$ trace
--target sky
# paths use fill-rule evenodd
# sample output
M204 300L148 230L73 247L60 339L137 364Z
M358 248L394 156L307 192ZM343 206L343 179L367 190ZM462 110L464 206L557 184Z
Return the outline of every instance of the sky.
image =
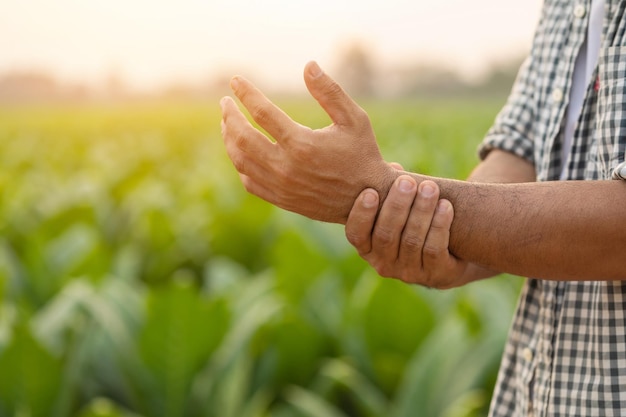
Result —
M298 88L302 83L302 67L310 60L315 60L331 73L342 50L355 41L368 46L380 67L434 62L450 66L467 78L478 77L491 63L518 57L528 50L542 0L263 0L0 0L0 72L24 70L46 70L63 80L96 84L113 74L121 76L135 89L148 89L179 81L196 83L218 76L241 74L260 83L279 88Z

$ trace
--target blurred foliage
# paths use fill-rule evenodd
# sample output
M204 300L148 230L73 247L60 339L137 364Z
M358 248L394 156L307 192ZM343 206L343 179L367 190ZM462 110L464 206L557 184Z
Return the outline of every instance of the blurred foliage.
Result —
M213 104L166 103L81 107L0 108L0 412L0 416L121 417L391 416L470 417L485 414L519 286L518 280L505 276L443 293L379 278L346 243L341 226L318 223L281 211L244 192L220 141L219 109ZM476 162L475 149L498 107L497 103L434 102L363 103L370 113L386 159L427 174L464 178ZM301 123L320 128L328 120L312 101L285 100L283 106Z

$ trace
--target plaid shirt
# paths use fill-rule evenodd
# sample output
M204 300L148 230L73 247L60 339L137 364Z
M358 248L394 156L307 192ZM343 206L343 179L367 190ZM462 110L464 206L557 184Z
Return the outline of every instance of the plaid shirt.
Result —
M482 157L495 148L507 150L533 163L538 181L559 180L562 168L566 169L568 179L579 180L602 179L626 179L626 166L624 159L626 142L626 0L606 0L601 49L597 67L587 88L582 111L574 134L572 148L566 161L561 160L562 134L576 57L585 39L591 0L545 0L530 55L522 67L508 101L479 149ZM505 350L491 406L490 417L562 416L626 416L626 281L598 281L568 282L528 279L524 287Z

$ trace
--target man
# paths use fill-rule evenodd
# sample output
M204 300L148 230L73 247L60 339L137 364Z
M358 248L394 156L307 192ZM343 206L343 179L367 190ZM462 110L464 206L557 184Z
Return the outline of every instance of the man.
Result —
M367 115L313 62L305 68L305 85L334 121L330 127L314 131L295 123L246 80L237 76L232 83L233 90L257 122L276 140L275 144L250 125L231 99L222 100L224 141L229 154L247 190L280 207L320 220L346 223L347 236L365 258L386 275L439 288L452 287L494 274L498 271L533 277L526 282L508 341L490 411L491 416L626 416L626 284L626 258L622 250L626 245L626 165L626 39L626 0L545 0L530 56L523 65L509 100L486 137L480 152L482 160L467 181L456 181L400 171L382 161Z

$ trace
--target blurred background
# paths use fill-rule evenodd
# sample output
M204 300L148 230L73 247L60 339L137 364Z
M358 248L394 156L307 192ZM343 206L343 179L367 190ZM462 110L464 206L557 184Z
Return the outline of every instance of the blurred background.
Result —
M259 85L297 121L315 128L330 122L306 92L301 75L305 63L314 58L351 93L370 114L384 157L416 172L463 179L477 162L476 148L506 98L520 63L529 48L541 1L487 0L465 1L388 0L384 2L196 0L23 1L4 0L0 6L0 380L0 417L7 416L144 416L235 417L277 416L391 416L464 417L485 416L521 280L507 275L451 291L433 291L379 278L345 241L342 227L314 222L277 209L245 193L222 147L218 102L233 74L242 74Z
M352 72L358 72L356 92L392 96L412 95L424 88L458 89L476 87L515 71L528 48L539 13L540 1L492 0L465 1L461 0L426 1L390 0L383 2L336 1L326 0L289 2L284 0L250 1L182 0L85 1L3 0L0 19L0 96L3 101L43 98L82 101L108 98L125 99L178 95L201 96L227 93L226 81L234 74L247 75L264 88L282 92L303 93L301 71L307 61L314 59L329 71L346 82L353 79Z

